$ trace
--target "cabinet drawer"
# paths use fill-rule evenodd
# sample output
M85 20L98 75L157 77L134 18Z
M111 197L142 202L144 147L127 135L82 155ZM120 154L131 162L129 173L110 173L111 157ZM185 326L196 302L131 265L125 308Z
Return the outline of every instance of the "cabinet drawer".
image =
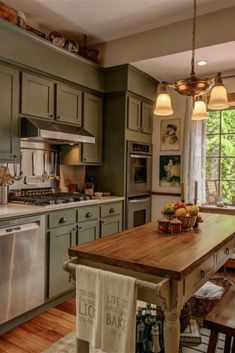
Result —
M232 251L234 248L234 238L227 243L220 249L217 251L216 256L216 263L219 264L223 265L226 260L229 259L232 253Z
M207 279L207 275L214 269L215 263L215 254L213 254L207 259L197 268L191 274L186 277L185 282L185 287L186 295L191 293L191 295L205 283Z
M79 222L87 220L91 220L99 218L99 206L91 206L87 207L81 207L78 209L77 210L77 222Z
M53 228L69 224L76 223L76 210L74 209L70 209L66 210L63 210L55 212L51 214L49 214L48 219L48 228Z
M122 213L122 202L117 202L119 203L114 203L101 205L101 217L105 217L113 215L120 214Z
M101 222L101 237L103 237L117 233L122 231L122 217L120 216L110 216L112 217L107 217L102 219Z

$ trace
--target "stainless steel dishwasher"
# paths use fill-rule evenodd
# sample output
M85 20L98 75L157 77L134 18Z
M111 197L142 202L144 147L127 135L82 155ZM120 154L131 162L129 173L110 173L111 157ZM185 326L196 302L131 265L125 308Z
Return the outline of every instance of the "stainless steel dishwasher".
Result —
M45 216L34 216L25 218L9 220L0 222L0 301L1 305L0 316L0 325L44 303L45 293Z

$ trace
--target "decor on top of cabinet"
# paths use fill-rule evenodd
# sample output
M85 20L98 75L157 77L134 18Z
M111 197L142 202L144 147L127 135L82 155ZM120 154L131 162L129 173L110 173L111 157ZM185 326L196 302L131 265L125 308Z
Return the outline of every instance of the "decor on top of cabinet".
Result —
M53 43L55 45L59 47L63 48L65 44L65 40L66 41L64 36L59 32L55 31L51 32L47 37L47 39Z
M180 149L180 132L181 134L180 128L180 124L181 120L179 119L163 119L161 120L160 139L160 150L163 151L175 151Z
M85 181L84 186L84 193L87 195L94 196L94 183L95 179L94 175L93 175L90 173L86 173Z
M0 18L4 19L12 23L16 24L17 22L17 11L15 9L1 1L0 2Z
M87 45L87 37L85 34L83 40L83 44L79 49L79 55L80 55L94 62L97 62L97 59L99 52L97 49L93 48L89 48Z

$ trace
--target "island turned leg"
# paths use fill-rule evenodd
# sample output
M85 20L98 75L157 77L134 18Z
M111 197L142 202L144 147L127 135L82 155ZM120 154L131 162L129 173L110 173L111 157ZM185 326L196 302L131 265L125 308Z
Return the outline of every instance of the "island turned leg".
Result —
M170 311L166 310L165 312L164 329L164 339L165 353L179 353L180 330L179 315L174 311Z
M75 352L80 353L89 353L89 343L87 341L81 340L77 338L77 351Z

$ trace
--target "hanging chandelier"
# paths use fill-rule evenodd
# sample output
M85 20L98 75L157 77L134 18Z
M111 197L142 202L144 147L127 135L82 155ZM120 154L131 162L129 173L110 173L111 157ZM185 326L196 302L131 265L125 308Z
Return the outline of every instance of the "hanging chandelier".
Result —
M193 99L193 109L192 120L202 120L207 118L208 116L207 110L205 102L202 98L203 95L208 93L211 90L210 100L207 107L212 110L221 110L229 107L226 90L223 84L221 73L218 73L209 77L197 77L195 71L195 52L196 30L196 15L197 7L196 0L193 0L193 19L192 42L192 49L191 70L190 77L185 79L174 82L168 82L164 81L159 84L159 93L157 97L154 113L155 115L168 116L173 114L173 111L170 96L168 92L168 87L172 88L180 94L186 96L191 96Z

